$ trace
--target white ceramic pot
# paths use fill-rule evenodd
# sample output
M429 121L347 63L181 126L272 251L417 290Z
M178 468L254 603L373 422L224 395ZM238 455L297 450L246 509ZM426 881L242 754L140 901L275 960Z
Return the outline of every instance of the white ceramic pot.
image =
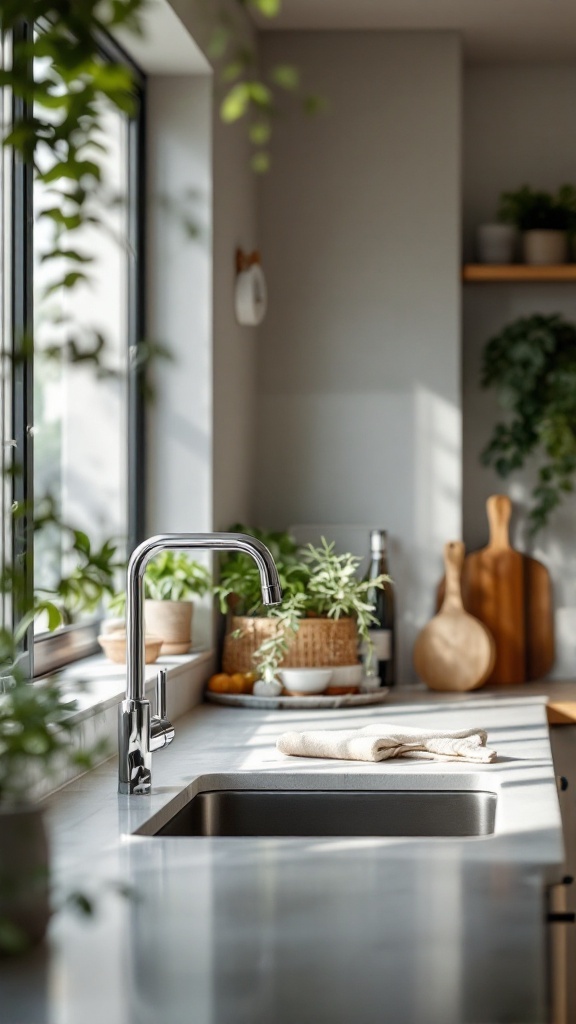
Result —
M517 237L517 232L515 226L495 223L480 225L477 229L477 251L479 262L487 264L509 264L513 262Z
M271 680L267 681L263 680L258 680L254 683L253 690L253 695L261 697L276 697L280 695L282 691L282 684L276 680Z
M286 690L292 695L304 696L321 693L326 690L332 676L332 668L291 668L280 670L280 676Z
M567 232L550 230L532 230L523 232L522 241L525 264L536 265L555 265L567 263L568 245Z
M0 918L13 926L15 943L20 936L23 949L36 945L44 938L50 917L49 888L49 849L42 809L35 805L23 805L12 807L0 806ZM0 952L20 952L16 944L13 950L7 949Z
M187 653L191 645L193 603L189 601L163 601L147 599L145 603L145 625L146 633L162 639L161 653L165 655L173 655Z

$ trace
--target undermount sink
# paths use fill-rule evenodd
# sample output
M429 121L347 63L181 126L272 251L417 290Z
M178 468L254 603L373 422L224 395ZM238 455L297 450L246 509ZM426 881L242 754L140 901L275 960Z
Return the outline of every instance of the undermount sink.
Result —
M224 837L468 837L491 835L494 831L497 795L483 791L363 791L213 790L199 793L155 834L159 836Z

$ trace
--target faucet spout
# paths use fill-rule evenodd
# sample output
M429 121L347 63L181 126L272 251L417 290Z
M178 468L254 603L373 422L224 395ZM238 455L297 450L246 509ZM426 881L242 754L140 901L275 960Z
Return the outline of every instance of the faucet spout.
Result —
M154 746L162 745L159 733L164 737L164 743L169 743L173 736L173 729L167 718L159 712L161 727L156 719L151 723L149 702L145 698L144 609L144 576L148 562L161 551L198 549L227 551L238 550L250 555L256 562L260 575L263 603L267 605L278 604L283 597L275 563L268 547L249 535L230 533L159 534L145 541L134 550L128 565L126 616L127 679L126 698L119 707L119 792L124 794L147 793L151 788L151 737L154 730Z

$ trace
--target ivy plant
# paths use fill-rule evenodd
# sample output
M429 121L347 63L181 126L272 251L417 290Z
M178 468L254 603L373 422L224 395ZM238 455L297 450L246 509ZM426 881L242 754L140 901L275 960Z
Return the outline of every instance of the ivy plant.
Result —
M574 488L574 477L576 473L576 326L559 315L535 315L512 322L488 342L483 353L482 370L482 386L495 389L506 417L495 425L491 438L481 454L483 464L494 468L505 479L531 462L538 466L538 481L532 492L532 506L529 512L529 532L533 538L548 522L551 515Z

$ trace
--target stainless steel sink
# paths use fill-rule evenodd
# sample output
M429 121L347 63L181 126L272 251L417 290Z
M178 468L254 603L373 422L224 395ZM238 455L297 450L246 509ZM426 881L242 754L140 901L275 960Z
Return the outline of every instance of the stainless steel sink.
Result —
M235 837L445 837L484 836L493 833L497 799L494 793L482 791L344 791L218 790L199 793L155 835L162 836Z

